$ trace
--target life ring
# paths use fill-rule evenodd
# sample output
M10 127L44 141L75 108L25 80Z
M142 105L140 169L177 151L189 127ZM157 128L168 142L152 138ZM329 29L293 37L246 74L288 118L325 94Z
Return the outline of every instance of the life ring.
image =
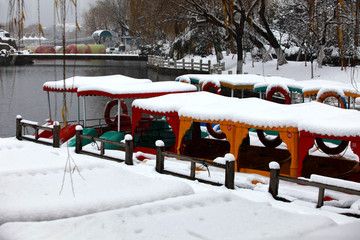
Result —
M216 94L222 95L221 94L221 87L218 86L212 82L207 82L206 84L202 86L202 91L208 91L209 89L209 87L211 87L215 90Z
M275 148L281 144L282 142L279 135L272 139L266 138L265 134L263 130L257 130L257 134L259 139L263 144L265 146L269 148ZM268 91L266 96L266 100L271 101L273 95L277 92L279 92L283 94L285 98L285 104L290 104L291 102L291 98L289 92L284 89L283 87L279 86L274 86Z
M325 153L331 155L339 154L345 150L348 145L349 142L347 141L341 141L341 143L336 147L330 147L325 144L323 140L324 139L319 138L315 138L316 143L319 148Z
M211 123L206 123L206 127L209 134L213 137L217 139L222 139L226 138L226 135L221 131L215 131L213 128Z
M105 121L109 126L112 126L117 123L117 119L118 117L116 114L114 119L113 121L110 117L110 114L111 110L113 107L118 105L118 101L117 99L113 99L115 100L108 101L105 107L104 115ZM128 115L128 112L127 107L124 101L120 99L122 112L124 115Z
M211 123L206 123L206 127L209 134L213 137L217 139L222 139L226 138L226 136L223 132L219 131L215 131L213 128ZM210 86L211 87L216 91L216 94L221 95L221 87L220 87L215 84L211 82L207 82L206 84L202 86L202 91L208 91Z
M291 104L291 98L289 92L284 89L283 87L279 86L275 86L271 88L270 91L267 92L266 96L266 100L271 101L273 95L277 92L282 93L284 95L285 99L285 104Z
M334 147L330 147L325 144L322 138L315 138L315 140L319 148L325 153L332 155L338 154L344 151L348 145L348 141L341 141L341 142L338 146ZM331 97L335 97L338 101L340 103L340 107L345 109L346 107L346 102L344 98L339 94L333 91L328 91L330 92L326 92L320 95L317 100L318 102L323 103L327 98Z
M346 108L346 101L342 96L335 92L331 91L330 92L326 92L319 96L317 100L318 102L323 103L327 98L331 97L335 97L341 105L341 108Z
M263 130L257 130L257 135L259 139L263 145L269 148L275 148L281 144L282 142L282 141L279 135L272 139L266 138L265 134Z

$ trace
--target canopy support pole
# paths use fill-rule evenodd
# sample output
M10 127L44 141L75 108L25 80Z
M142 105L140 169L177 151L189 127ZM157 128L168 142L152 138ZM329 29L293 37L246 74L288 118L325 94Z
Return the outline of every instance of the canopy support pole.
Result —
M84 127L86 127L86 100L84 95L83 100L83 108L84 122Z
M47 91L48 103L49 117L49 121L52 121L51 110L50 98L50 94L49 91Z
M77 113L78 111L77 118L77 124L80 124L80 98L78 95L77 100Z
M118 128L118 132L120 132L120 125L121 111L121 99L118 99L118 105L117 106L118 108L117 113L118 111L117 117L118 115L118 123L117 121Z

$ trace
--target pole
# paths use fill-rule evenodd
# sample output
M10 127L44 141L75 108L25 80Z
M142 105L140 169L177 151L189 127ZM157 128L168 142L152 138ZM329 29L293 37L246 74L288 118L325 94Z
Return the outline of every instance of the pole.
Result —
M47 91L48 100L48 104L49 116L49 121L52 121L51 108L50 97L50 93L51 92Z

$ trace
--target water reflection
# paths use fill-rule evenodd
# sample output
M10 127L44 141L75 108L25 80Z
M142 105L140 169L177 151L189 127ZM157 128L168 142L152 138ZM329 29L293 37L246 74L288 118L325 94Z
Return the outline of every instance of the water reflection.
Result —
M15 135L15 119L17 115L21 115L25 119L36 121L42 124L49 116L47 94L42 89L43 83L47 81L61 80L64 76L64 68L61 60L53 61L44 61L36 61L32 66L12 66L0 67L0 137L9 137ZM82 61L66 61L65 68L65 77L78 76L98 76L120 74L136 78L148 78L154 81L173 81L176 76L172 75L163 75L159 74L155 71L146 69L146 62L134 61L104 61L100 60ZM86 97L86 113L88 118L98 118L103 116L104 106L109 99L104 97ZM61 121L61 109L63 105L63 94L59 93L50 93L52 119ZM77 111L78 101L75 94L66 94L66 101L71 119L77 119ZM81 110L81 118L83 118L83 114Z

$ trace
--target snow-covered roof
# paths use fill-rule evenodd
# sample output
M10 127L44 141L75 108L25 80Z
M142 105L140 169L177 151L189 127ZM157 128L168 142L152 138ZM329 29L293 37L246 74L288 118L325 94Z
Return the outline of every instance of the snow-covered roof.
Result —
M360 96L360 93L350 84L322 79L313 80L315 79L301 81L297 81L293 79L276 76L272 76L268 77L258 75L250 74L228 75L200 74L187 74L176 77L176 81L181 81L196 84L204 85L209 82L210 82L217 86L224 86L229 87L235 89L239 88L243 88L247 86L253 87L254 91L265 91L269 85L278 85L276 86L284 85L288 87L290 91L302 93L306 95L310 95L318 92L320 89L325 88L337 90L339 92L343 92L347 95Z
M162 112L177 111L180 117L189 118L200 121L208 121L217 122L228 121L234 124L244 124L262 128L279 128L288 127L298 128L299 131L303 130L318 134L335 136L340 137L356 137L360 136L360 111L344 109L333 107L322 103L314 102L301 104L285 105L263 100L256 98L248 98L244 99L232 98L212 94L198 93L178 94L167 96L162 96L155 99L147 99L135 101L133 106L139 108L156 112Z
M51 81L44 83L43 88L44 91L67 92L76 92L80 96L92 95L109 97L114 98L124 98L147 97L153 97L163 95L169 93L173 93L192 92L196 91L196 87L192 85L184 83L171 81L163 82L153 82L148 79L138 79L120 75L109 75L111 76L91 77L76 76L67 79L58 81Z
M95 88L98 86L110 86L113 88L120 88L125 85L132 84L132 85L137 84L143 84L153 82L149 79L137 79L121 75L111 75L107 76L101 76L91 77L77 76L69 78L64 80L54 81L49 81L44 83L43 88L44 91L77 92L77 88L89 86L89 88L93 87Z
M194 101L197 106L202 105L214 104L220 101L223 101L230 98L204 91L192 93L175 94L171 94L163 96L146 99L138 99L133 102L132 106L143 110L162 113L174 112L178 112L181 107L194 105Z
M222 85L234 88L244 86L253 86L254 84L264 82L264 77L262 76L251 74L226 75L204 74L186 74L180 76L176 78L176 81L182 81L194 83L199 84L201 85L206 83L207 82L211 82L218 86Z
M127 84L120 87L117 87L113 85L106 85L100 84L96 86L92 85L93 86L87 85L89 86L79 87L77 92L79 96L91 95L104 96L114 98L134 98L153 97L171 93L195 92L197 90L195 86L188 84L179 82L169 81L164 81L162 82L155 82L135 84Z

